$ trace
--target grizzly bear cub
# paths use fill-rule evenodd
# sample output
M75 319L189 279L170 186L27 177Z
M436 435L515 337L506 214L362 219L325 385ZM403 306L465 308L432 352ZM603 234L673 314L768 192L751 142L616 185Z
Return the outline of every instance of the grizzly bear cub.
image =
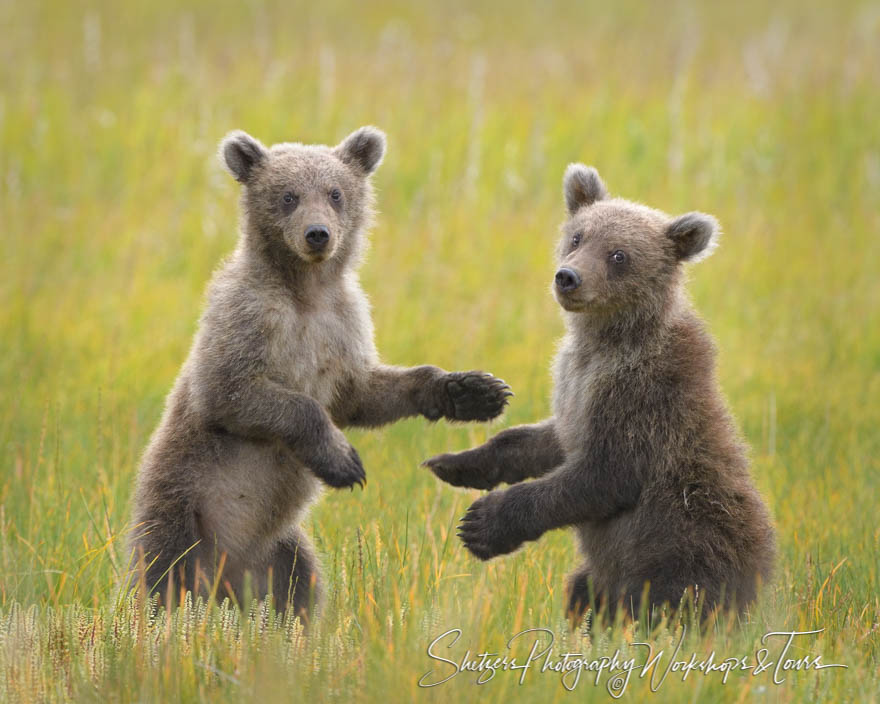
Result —
M504 382L482 372L446 372L435 366L404 368L381 364L374 343L368 301L359 284L356 269L371 216L373 195L369 177L383 159L386 138L380 131L365 126L334 147L286 143L267 148L244 132L233 132L221 143L221 159L234 178L242 184L242 227L237 249L211 281L205 310L188 357L167 399L164 415L142 459L134 505L133 556L141 561L146 587L164 596L181 588L231 595L241 601L249 574L254 597L272 592L280 610L291 604L299 614L320 595L319 569L313 548L300 526L322 483L337 488L363 484L366 476L358 455L339 428L347 426L379 426L409 416L485 421L500 414L510 394Z
M491 492L474 502L462 520L459 534L466 547L482 561L505 554L555 528L574 526L585 561L568 582L568 611L571 618L581 617L588 606L622 607L633 616L667 602L676 607L688 590L710 609L731 607L741 610L755 598L758 585L769 578L774 557L774 535L767 509L750 478L746 451L717 384L714 369L715 346L684 292L682 262L698 260L711 252L719 235L716 219L698 212L675 217L622 199L610 198L595 169L572 164L564 176L564 191L569 217L563 228L552 292L563 309L567 331L554 364L553 417L537 424L507 429L476 449L435 457L425 462L438 477L453 485L489 489L504 481L514 487Z

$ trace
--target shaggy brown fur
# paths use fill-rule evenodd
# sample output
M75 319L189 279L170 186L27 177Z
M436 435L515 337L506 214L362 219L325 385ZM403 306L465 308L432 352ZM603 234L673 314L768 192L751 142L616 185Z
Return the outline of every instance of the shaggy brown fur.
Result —
M242 231L238 247L210 284L207 303L192 349L169 396L163 418L142 459L134 505L134 554L144 562L147 587L162 594L182 587L192 590L219 585L220 592L242 599L247 573L256 597L272 592L280 609L292 603L298 613L320 596L318 565L313 549L299 527L322 482L332 487L348 487L366 480L360 459L339 428L349 425L376 426L419 414L431 419L487 420L500 414L510 393L503 382L483 372L448 373L434 366L406 368L381 365L374 343L368 304L355 272L371 213L372 195L369 177L384 156L385 136L374 128L361 128L335 148L286 143L267 148L243 132L232 133L221 143L221 158L242 188Z
M686 591L693 588L708 607L745 606L755 598L758 584L769 578L774 555L774 535L768 513L749 476L746 451L718 387L714 369L715 350L711 338L684 294L681 262L706 256L719 234L715 219L697 212L675 218L629 201L610 198L594 169L572 164L563 183L569 215L558 250L560 264L553 290L565 313L567 332L555 362L554 417L536 425L511 428L473 450L434 457L426 463L439 478L458 486L486 488L534 477L538 479L489 493L475 502L461 521L460 535L467 548L482 560L510 552L554 528L574 526L585 561L569 580L569 613L576 618L591 604L621 605L638 616L644 585L650 586L648 606L677 605Z

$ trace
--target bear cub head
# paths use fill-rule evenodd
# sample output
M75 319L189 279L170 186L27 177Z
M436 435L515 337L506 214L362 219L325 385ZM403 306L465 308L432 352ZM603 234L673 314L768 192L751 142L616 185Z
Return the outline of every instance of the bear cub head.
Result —
M380 164L385 153L386 141L384 133L374 127L362 127L334 147L293 143L281 143L268 148L245 132L235 131L227 135L220 144L220 157L226 168L242 186L246 228L274 252L289 252L297 261L312 264L343 258L355 249L354 237L366 226L373 198L369 178Z
M568 214L557 251L559 264L553 284L553 292L558 302L566 311L585 314L611 322L619 316L633 316L641 309L656 310L678 287L680 262L698 260L708 256L717 244L719 224L712 216L695 212L675 217L627 200L609 197L606 188L595 169L581 164L571 164L564 175L564 193Z

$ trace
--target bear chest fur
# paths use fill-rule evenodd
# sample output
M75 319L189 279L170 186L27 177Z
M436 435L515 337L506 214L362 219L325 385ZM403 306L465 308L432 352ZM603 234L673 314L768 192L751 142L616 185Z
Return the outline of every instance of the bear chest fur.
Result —
M609 376L613 369L612 361L598 353L591 354L577 346L572 339L566 339L557 356L553 366L554 377L553 408L557 423L557 432L566 454L571 454L584 447L588 430L592 403L597 387Z
M330 303L299 307L292 303L275 309L269 348L269 363L274 377L288 388L310 396L327 408L331 406L340 390L349 386L352 380L365 373L375 358L370 319L365 302L359 305L355 299L341 303Z

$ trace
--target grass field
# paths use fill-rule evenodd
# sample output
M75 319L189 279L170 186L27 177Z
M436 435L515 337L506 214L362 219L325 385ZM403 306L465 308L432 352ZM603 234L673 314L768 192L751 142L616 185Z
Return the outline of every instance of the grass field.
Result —
M725 232L720 250L691 271L691 293L719 343L722 385L753 449L753 473L775 516L780 548L778 571L749 620L688 634L681 653L753 656L765 632L825 629L795 642L788 657L816 655L849 668L791 673L775 685L771 673L670 677L653 695L636 673L623 695L629 701L877 701L880 697L880 531L877 520L880 432L880 4L847 2L713 3L410 3L197 3L2 2L0 8L0 701L472 701L609 701L604 676L596 687L586 672L572 693L555 674L501 672L481 687L468 672L432 689L418 688L420 676L452 670L427 656L428 643L452 627L463 629L461 640L441 654L455 660L487 650L504 653L507 639L525 628L549 627L557 636L554 652L639 653L632 641L647 640L670 655L681 628L599 624L591 636L566 631L562 600L563 575L576 564L573 539L558 531L506 559L480 564L460 547L452 528L476 493L441 486L418 462L434 453L479 444L503 426L540 419L549 412L549 363L563 325L549 289L558 224L562 218L561 176L570 160L596 164L612 191L674 213L700 209L717 214ZM387 362L490 369L518 392L504 419L488 427L405 422L378 432L350 432L371 478L366 491L326 493L309 520L323 559L329 595L322 619L306 637L265 610L198 604L168 615L115 598L136 465L195 330L205 283L236 240L237 187L215 160L216 143L231 128L243 128L265 141L332 142L370 122L389 133L389 154L376 176L380 212L361 277L374 306L378 346Z

